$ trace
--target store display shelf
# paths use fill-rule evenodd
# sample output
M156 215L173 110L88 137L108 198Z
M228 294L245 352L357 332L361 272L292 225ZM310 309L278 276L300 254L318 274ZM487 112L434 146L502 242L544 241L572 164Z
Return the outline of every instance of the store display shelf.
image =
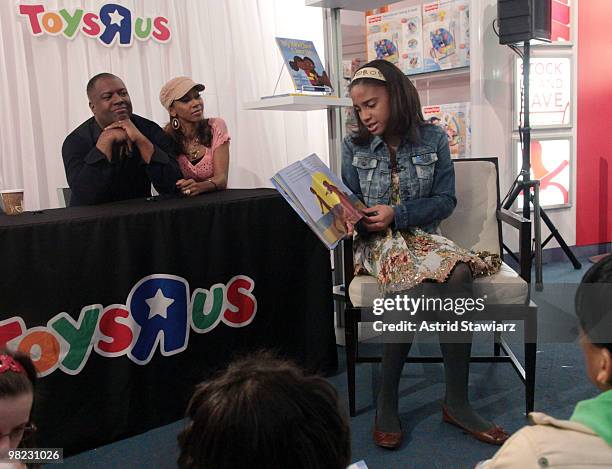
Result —
M356 11L364 11L384 6L394 2L394 0L306 0L306 6L309 6L325 8L335 8Z
M470 72L470 67L468 66L450 69L430 72L415 74L407 75L410 79L418 81L423 80L430 80L445 79L455 77L462 77L469 76Z
M293 95L282 95L267 98L263 98L257 101L244 103L244 110L269 110L292 111L299 111L322 110L332 107L352 107L352 101L348 98L342 98L334 96Z

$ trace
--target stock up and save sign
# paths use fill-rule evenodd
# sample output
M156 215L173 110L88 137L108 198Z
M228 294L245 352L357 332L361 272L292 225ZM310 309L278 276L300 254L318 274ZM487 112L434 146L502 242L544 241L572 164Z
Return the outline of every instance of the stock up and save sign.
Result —
M127 7L113 3L104 4L97 13L78 8L70 10L64 9L57 11L48 10L42 2L38 4L18 4L19 14L26 20L29 31L35 36L62 36L68 39L73 39L80 33L88 37L96 39L104 45L110 47L117 43L124 47L131 46L135 39L142 41L154 40L161 43L167 43L171 37L171 32L168 19L164 16L148 17L141 17Z

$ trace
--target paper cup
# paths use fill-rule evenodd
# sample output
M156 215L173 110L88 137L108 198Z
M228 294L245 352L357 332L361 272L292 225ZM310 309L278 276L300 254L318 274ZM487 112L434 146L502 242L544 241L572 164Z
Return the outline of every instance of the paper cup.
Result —
M5 190L0 192L0 207L4 212L9 215L14 215L19 214L23 212L23 198L24 194L23 190Z

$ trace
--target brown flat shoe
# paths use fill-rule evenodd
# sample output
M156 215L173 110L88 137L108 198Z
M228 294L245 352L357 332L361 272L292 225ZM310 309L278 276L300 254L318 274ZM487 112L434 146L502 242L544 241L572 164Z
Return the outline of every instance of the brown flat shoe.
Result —
M487 430L479 432L468 429L449 414L448 409L443 404L442 409L444 422L457 426L477 439L483 442L494 445L501 445L511 436L500 427L496 425Z
M373 439L375 444L380 447L388 449L397 449L401 444L403 436L403 432L401 430L401 423L400 426L400 432L386 432L378 430L377 423L377 418L375 418L373 433Z

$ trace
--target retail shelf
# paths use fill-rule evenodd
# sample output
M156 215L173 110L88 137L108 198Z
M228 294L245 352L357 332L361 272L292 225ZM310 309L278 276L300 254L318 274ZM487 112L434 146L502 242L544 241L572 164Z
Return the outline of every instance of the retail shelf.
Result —
M469 76L470 72L470 67L468 66L456 68L429 72L416 74L406 75L412 80L430 80L443 79L460 76Z
M244 110L269 110L292 111L299 111L322 110L331 107L348 107L352 106L352 101L348 98L342 98L331 96L296 95L283 95L274 97L264 98L257 101L244 103Z
M364 11L381 7L393 3L398 0L306 0L306 6L320 7L325 8L336 8L357 11Z

